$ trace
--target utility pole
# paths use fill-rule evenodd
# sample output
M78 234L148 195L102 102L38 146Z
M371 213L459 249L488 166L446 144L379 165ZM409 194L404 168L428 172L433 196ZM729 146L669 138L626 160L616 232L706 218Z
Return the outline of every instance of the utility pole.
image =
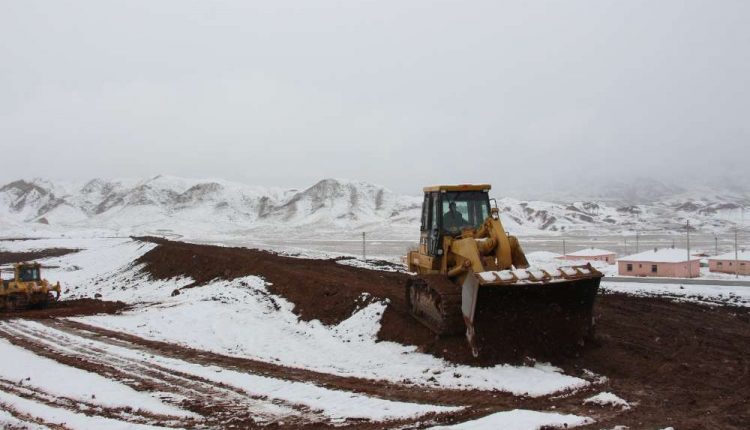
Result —
M738 247L738 229L739 228L735 227L735 235L734 239L735 245L735 268L736 278L740 277L739 276L739 268Z
M739 228L737 226L735 229L735 264L736 278L740 277L739 276L739 270L738 247L738 232ZM740 227L744 227L744 204L741 208L741 222Z
M627 240L625 237L624 241L625 251L625 255L628 255L628 251Z
M362 232L362 244L363 260L366 260L366 233L364 232Z
M564 238L562 241L563 251L563 255L566 255L566 242Z
M636 254L639 253L639 231L640 230L636 229Z
M687 241L687 256L688 266L689 278L692 278L692 268L690 252L690 226L689 221L688 219L686 223Z
M716 255L720 254L718 252L718 238L716 234L715 235L715 255Z

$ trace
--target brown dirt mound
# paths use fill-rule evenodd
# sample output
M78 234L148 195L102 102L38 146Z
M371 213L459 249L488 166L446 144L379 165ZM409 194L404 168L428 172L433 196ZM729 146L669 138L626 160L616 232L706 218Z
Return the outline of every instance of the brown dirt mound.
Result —
M613 294L598 296L594 313L598 315L597 344L587 346L577 357L564 354L545 358L574 375L581 375L585 369L610 378L601 389L611 391L638 406L613 418L597 422L596 429L624 425L632 428L658 428L670 426L681 429L721 428L728 429L746 429L750 420L750 314L747 308L711 307L651 297L639 297ZM214 279L258 275L273 283L270 290L295 304L295 311L303 320L318 319L327 324L334 324L348 317L362 302L361 295L366 292L376 298L391 300L383 317L379 339L419 346L420 350L460 363L491 365L504 360L477 361L472 358L463 337L438 338L411 317L406 309L404 285L408 275L374 271L341 265L331 260L312 260L286 257L263 251L188 244L148 238L161 245L139 259L153 276L160 279L189 274L199 285ZM587 405L578 413L596 415L601 408ZM529 335L523 326L516 330L521 337Z
M25 319L41 319L59 317L84 316L104 313L109 314L117 313L125 309L127 305L121 302L104 301L96 299L81 298L83 299L63 300L49 304L45 307L39 308L32 308L8 312L0 312L0 319L24 318Z
M407 275L397 273L373 271L338 264L333 260L318 260L288 257L265 251L250 249L188 244L156 238L141 238L161 245L140 257L136 262L145 264L145 270L157 279L166 279L187 274L196 281L194 285L201 285L216 279L230 279L252 275L260 276L272 284L270 288L271 292L283 296L295 304L295 313L305 320L317 319L326 324L335 324L349 317L362 302L361 295L366 292L377 298L393 298L403 302L403 290Z
M5 264L21 262L28 262L44 258L53 257L57 257L81 251L79 249L53 248L47 249L24 252L12 252L0 251L0 264Z

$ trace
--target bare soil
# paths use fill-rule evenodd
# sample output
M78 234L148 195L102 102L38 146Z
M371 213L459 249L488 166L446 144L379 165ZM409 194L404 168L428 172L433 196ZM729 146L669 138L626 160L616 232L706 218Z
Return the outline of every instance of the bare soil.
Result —
M0 265L5 264L23 262L29 262L45 258L61 256L81 251L79 249L57 248L50 248L46 249L24 252L16 252L0 251Z
M746 429L750 427L750 313L747 308L714 307L651 297L639 297L616 294L599 294L594 311L598 318L596 341L574 355L565 354L545 358L574 375L583 375L586 369L609 378L599 389L611 391L634 404L633 408L607 418L605 408L581 405L577 413L598 417L597 428L608 425L627 425L633 428L651 428L673 426L678 429L701 429L705 428ZM287 257L264 251L188 244L146 238L161 245L139 259L153 276L160 279L189 274L199 285L213 279L257 275L272 283L270 290L295 304L295 313L305 320L317 319L327 324L334 324L348 318L357 307L370 300L389 299L389 305L383 317L379 339L419 346L420 350L458 363L489 365L496 363L473 360L463 337L437 338L408 314L404 296L405 274L374 271L337 264L334 260L316 260ZM523 327L517 327L518 336L528 336Z

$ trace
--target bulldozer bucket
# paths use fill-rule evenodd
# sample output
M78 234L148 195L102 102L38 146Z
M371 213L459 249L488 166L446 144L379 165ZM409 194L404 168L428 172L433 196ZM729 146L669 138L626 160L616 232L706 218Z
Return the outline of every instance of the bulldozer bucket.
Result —
M461 309L466 327L466 336L473 356L486 355L515 356L527 352L535 354L557 354L583 342L592 336L594 327L593 306L602 274L589 265L558 268L552 271L537 269L522 269L474 273L469 271L461 287Z

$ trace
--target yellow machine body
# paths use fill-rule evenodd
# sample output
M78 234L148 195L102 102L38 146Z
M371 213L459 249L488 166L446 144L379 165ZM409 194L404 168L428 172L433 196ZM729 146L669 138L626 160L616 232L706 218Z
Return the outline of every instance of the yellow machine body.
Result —
M517 324L525 319L530 322L523 327L537 326L539 319L559 317L563 324L572 325L572 337L582 337L593 329L592 307L602 274L589 265L560 267L552 269L530 268L518 239L505 231L497 207L491 207L489 195L490 184L474 185L448 185L425 187L424 191L420 243L417 250L408 252L406 259L410 271L418 275L407 283L406 297L411 311L416 318L438 334L455 334L465 330L473 354L477 357L482 346L477 334L482 318L493 331L504 324L500 314ZM481 340L487 340L484 332Z
M61 288L59 282L53 284L42 278L41 272L42 264L34 262L32 263L20 263L14 264L12 269L13 277L10 279L2 279L0 282L0 310L14 310L23 309L36 306L44 306L59 299Z

